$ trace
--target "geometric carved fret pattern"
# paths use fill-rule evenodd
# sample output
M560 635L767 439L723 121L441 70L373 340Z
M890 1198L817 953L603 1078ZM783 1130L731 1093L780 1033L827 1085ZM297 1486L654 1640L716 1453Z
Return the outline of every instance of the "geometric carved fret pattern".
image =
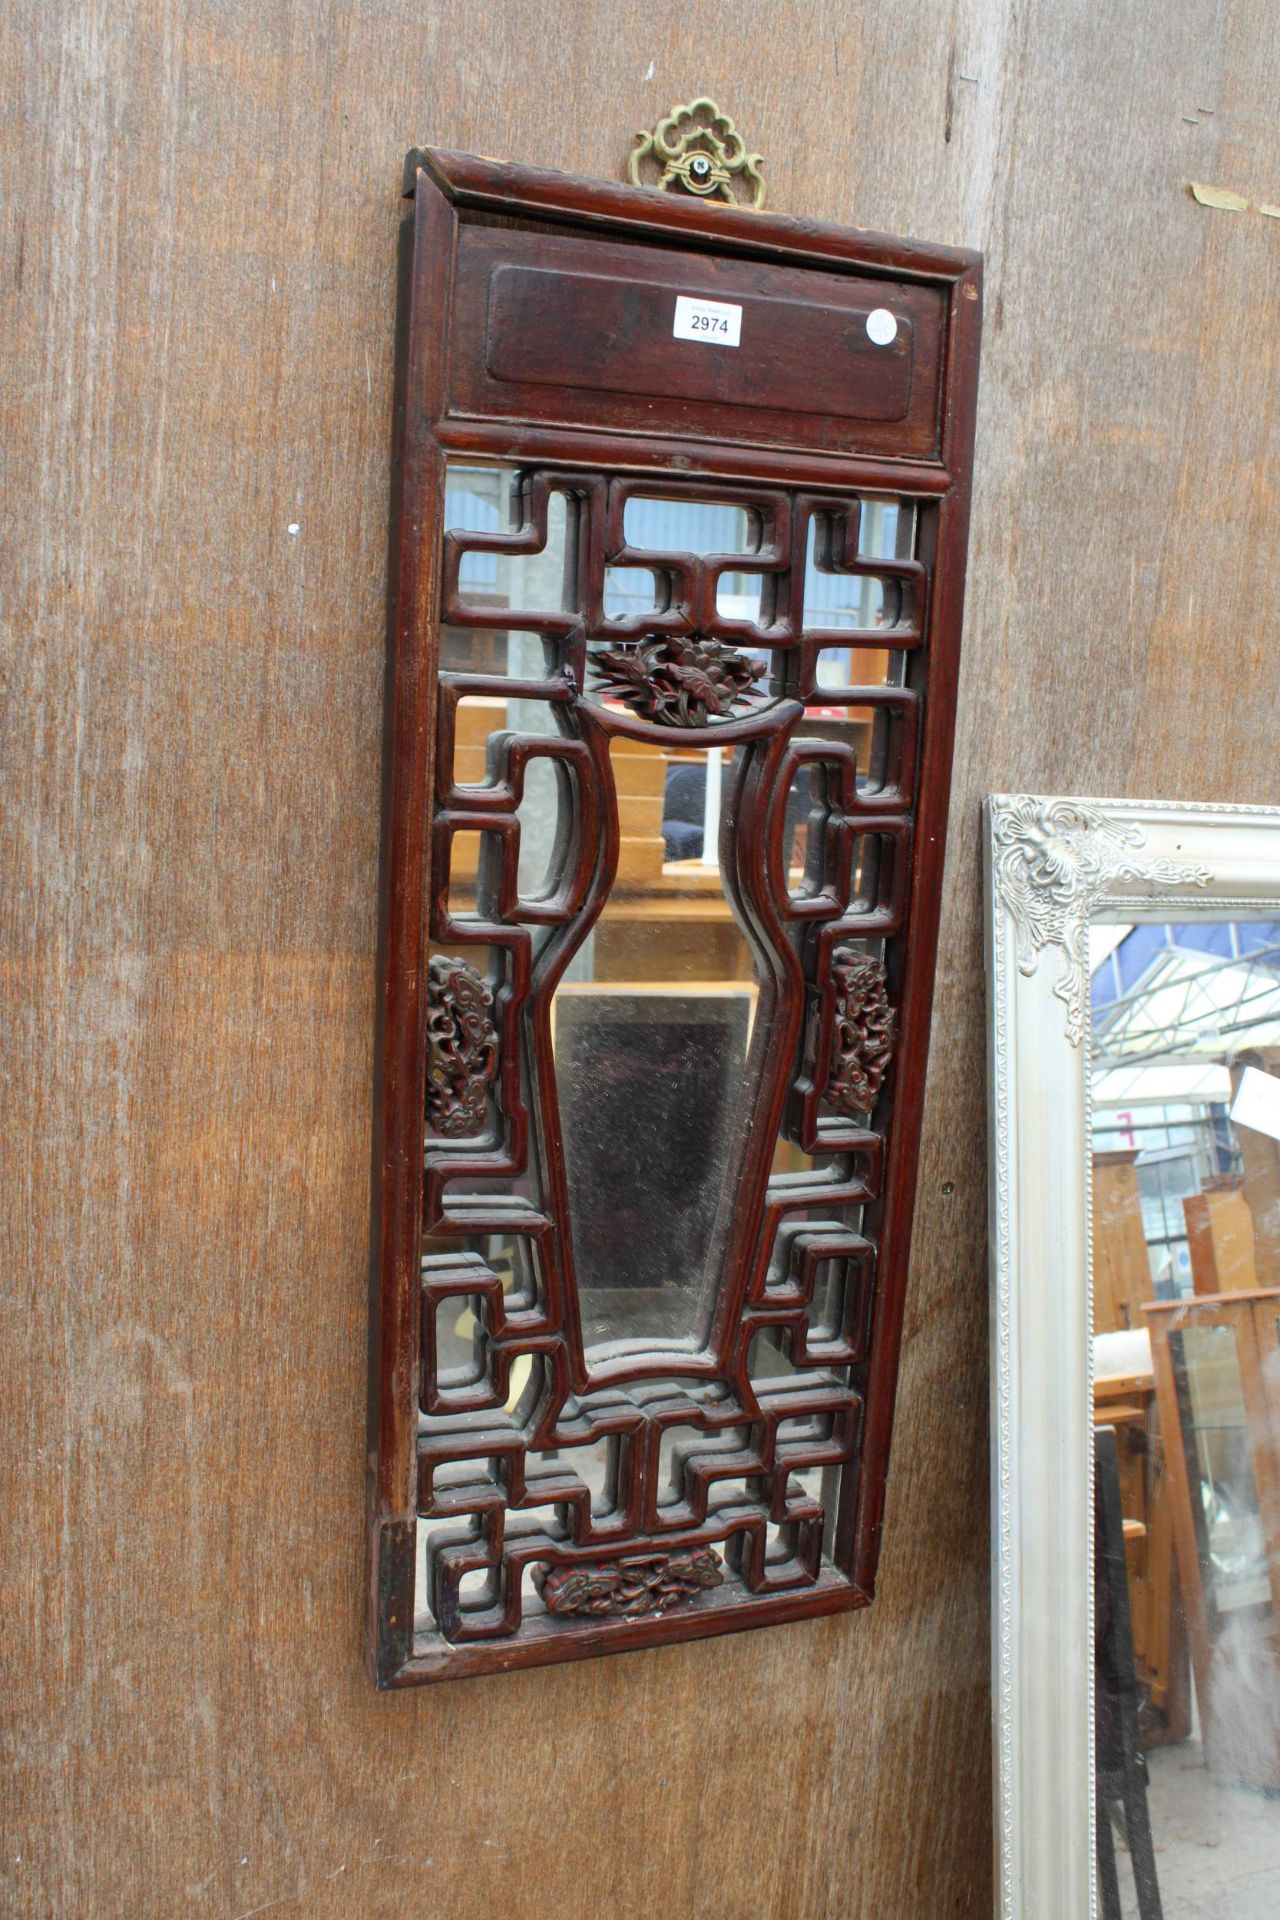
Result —
M959 623L977 342L977 257L867 238L449 155L419 155L403 386L395 672L392 690L372 1461L371 1667L382 1686L475 1674L837 1611L870 1601L880 1534L933 971ZM656 1164L626 1101L569 1111L564 1074L618 1073L615 1038L589 994L602 941L621 939L635 887L622 781L693 762L704 769L717 910L738 958L706 990L743 1039L728 1116L696 1218L633 1169ZM739 348L671 342L671 301L700 263L688 243L720 257L715 293L744 303ZM442 526L446 460L511 474L510 508ZM659 1268L693 1305L685 1331L663 1331L625 1278L632 1245L651 1241ZM660 1024L648 1029L656 1113L685 1086ZM584 1225L580 1162L599 1151L615 1214ZM710 551L693 531L715 510L750 530L731 551ZM686 252L640 247L632 276L624 242L678 221ZM900 318L893 346L870 345L865 313L886 303ZM778 331L786 316L810 344L802 380ZM619 603L617 581L652 580L652 596ZM866 537L872 510L899 531L887 546ZM657 501L671 537L640 545Z
M518 690L556 709L561 737L503 731L489 741L482 789L456 777L456 717L461 699L511 696L511 679L441 671L431 937L443 949L500 955L481 1004L478 974L443 961L441 979L466 980L479 1019L496 1005L524 1068L506 1075L500 1140L458 1138L484 1132L480 1078L466 1121L427 1141L423 1284L418 1509L426 1543L419 1622L451 1646L506 1641L563 1617L627 1618L833 1584L844 1577L822 1543L834 1536L838 1502L854 1500L876 1243L861 1230L879 1204L884 1140L869 1124L894 1016L865 993L859 1008L878 1038L863 1051L857 1099L849 1099L850 980L860 969L883 1003L884 962L906 932L918 694L905 686L852 685L837 695L840 706L889 707L897 721L897 752L871 789L848 742L806 738L805 706L817 696L817 655L837 631L843 648L906 651L920 646L928 577L916 557L858 559L858 501L739 487L732 496L765 532L758 549L731 562L768 583L755 622L717 612L722 556L628 548L621 531L637 482L611 473L530 468L516 482L514 532L444 536L441 619L451 629L538 631L550 649L547 676ZM559 1136L546 1038L552 990L607 899L611 880L595 824L615 814L611 739L649 740L670 719L662 703L691 693L675 720L685 740L735 743L730 897L766 961L759 1019L772 1027L752 1092L777 1134L826 1167L776 1180L759 1150L734 1170L740 1229L727 1235L712 1339L697 1354L592 1355L577 1337L572 1227L546 1144ZM469 556L540 553L554 494L567 496L573 561L564 610L475 607L459 584ZM524 901L517 882L523 772L548 751L576 770L573 805L546 894ZM815 519L826 529L814 548L834 569L891 580L898 592L894 625L813 630L803 623L809 526ZM605 568L639 560L663 573L666 608L622 622L604 613ZM780 814L802 769L814 801L808 872L800 890L765 850L779 844ZM473 1365L453 1384L441 1377L436 1330L465 1301L475 1324ZM452 888L454 837L475 828L492 837L496 853L460 912ZM707 680L682 689L667 663L742 661L728 686L759 691L751 704L718 703ZM639 630L661 677L654 700L616 668L621 626ZM521 1303L473 1248L478 1241L506 1248L505 1267L539 1274L539 1288ZM818 1028L837 1033L829 1087L801 1046L809 1009ZM537 959L534 934L550 926L561 934L554 965ZM878 849L869 897L858 876L869 843ZM683 628L703 635L696 652L679 639ZM693 503L706 490L663 486ZM482 1035L471 1053L493 1062ZM606 672L591 663L603 641Z

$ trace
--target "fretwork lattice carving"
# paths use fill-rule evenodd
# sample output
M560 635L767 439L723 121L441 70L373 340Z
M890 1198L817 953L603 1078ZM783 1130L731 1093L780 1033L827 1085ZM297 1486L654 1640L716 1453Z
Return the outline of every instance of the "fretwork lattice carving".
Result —
M524 1051L524 1071L506 1080L499 1139L473 1140L494 1072L498 1044L454 1041L460 963L440 969L448 1097L460 1116L450 1139L428 1148L424 1227L436 1252L424 1263L419 1512L429 1540L423 1570L433 1631L456 1648L550 1631L557 1620L633 1619L714 1604L722 1587L760 1595L823 1589L841 1577L822 1551L840 1478L855 1474L877 1249L860 1224L878 1212L884 1143L864 1122L886 1067L893 1028L877 953L905 930L918 695L883 682L823 697L885 713L897 743L871 789L847 740L803 737L825 630L807 631L802 620L810 522L837 527L816 543L833 570L874 574L897 588L897 624L839 631L846 646L907 651L920 645L925 574L915 557L858 559L857 502L737 488L762 531L758 549L732 562L766 582L757 622L719 615L716 584L730 561L696 552L639 555L619 538L632 480L531 468L516 483L519 524L511 534L450 533L445 539L443 618L453 627L536 627L552 651L543 681L441 673L432 939L500 957L490 982L463 966L466 1009L495 1015ZM561 1134L545 1042L554 985L609 896L597 825L613 813L611 740L659 737L664 726L690 740L734 739L735 837L727 886L765 966L761 1010L777 1037L756 1066L758 1110L803 1154L835 1156L822 1172L773 1180L766 1131L729 1174L740 1200L723 1247L722 1295L709 1348L684 1360L667 1352L594 1358L577 1335L573 1242L548 1144ZM549 500L567 495L576 525L565 611L473 608L460 584L466 554L539 553L547 540ZM544 899L522 900L515 878L524 769L548 752L576 770L576 805L562 823L559 867ZM460 787L454 768L458 701L517 693L556 712L561 737L505 731L491 736L486 785ZM631 622L660 630L616 641L622 621L604 616L604 570L637 558L665 573L667 608ZM807 779L812 797L810 883L799 893L765 858L789 792ZM821 1010L838 1070L815 1094L798 1059L803 1003L797 969ZM441 1313L472 1303L475 1367L465 1379L447 1378L434 1351ZM459 831L491 835L495 855L478 877L475 908L454 909L451 846ZM515 1264L539 1277L527 1298L517 1298L473 1247L481 1234L526 1248ZM679 1431L671 1488L658 1482L664 1437ZM555 963L534 954L536 927L556 930ZM463 1060L484 1064L468 1095L458 1081ZM869 845L878 849L869 895L859 873ZM760 1340L776 1358L761 1376L751 1360ZM822 1498L806 1482L825 1472L832 1485Z
M976 256L749 212L723 200L761 185L733 126L697 100L640 142L636 176L682 189L660 195L436 151L411 155L413 242L405 261L379 1074L371 1469L370 1651L379 1685L458 1677L839 1611L871 1600L882 1525L940 897L975 398L980 266ZM719 1146L677 1208L671 1167L698 1152L662 1117L712 1054L701 1015L719 994L722 1031L744 1035ZM608 1080L603 1223L578 1245L588 1105L571 1093L597 1066ZM705 768L696 886L669 873L667 798L691 761ZM442 527L447 466L511 475L511 514L489 494ZM671 1029L594 1015L620 980L639 995L665 980ZM595 964L634 922L638 898L652 920L649 972ZM698 923L721 969L680 990L681 927ZM647 1318L668 1274L694 1305L684 1333ZM633 1086L645 1092L667 1158L634 1154ZM626 1302L617 1275L637 1241L662 1271ZM679 301L738 311L702 333L675 325ZM712 552L696 533L711 507L740 530ZM653 825L623 834L622 800ZM887 306L893 338L868 320Z

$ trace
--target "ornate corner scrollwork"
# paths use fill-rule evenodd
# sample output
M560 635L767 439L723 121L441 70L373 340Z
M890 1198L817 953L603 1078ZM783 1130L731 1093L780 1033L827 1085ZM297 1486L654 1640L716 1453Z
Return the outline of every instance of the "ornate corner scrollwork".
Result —
M708 1547L665 1554L634 1556L611 1563L556 1567L535 1571L534 1580L550 1613L557 1615L642 1615L661 1612L723 1582L723 1566L717 1554Z
M831 1105L848 1115L871 1113L892 1060L897 1018L887 999L884 965L850 948L836 948L832 960L835 983L835 1008L830 1067L826 1096Z
M639 130L626 170L631 185L688 192L702 199L716 195L735 203L734 181L739 179L751 194L750 205L757 210L764 206L766 187L760 172L761 155L749 153L730 116L721 112L714 100L702 95L688 104L678 104L649 131ZM645 178L646 170L659 173L659 178Z
M650 636L637 643L596 651L590 658L602 691L622 701L642 717L660 724L689 728L705 725L712 717L725 717L758 695L757 683L767 671L765 665L725 644L697 635Z
M1165 859L1144 859L1131 851L1145 843L1144 831L1134 823L1119 823L1080 801L1022 796L992 804L993 883L997 897L1009 913L1015 929L1018 968L1025 976L1034 973L1042 950L1056 946L1062 959L1054 992L1067 1009L1067 1036L1072 1045L1080 1045L1088 1010L1090 973L1088 933L1091 911L1115 880L1143 880L1166 885L1206 886L1211 876L1205 869Z
M428 968L426 1035L427 1052L425 1105L429 1130L450 1139L483 1133L486 1124L488 1095L497 1075L499 1056L498 1036L490 1016L493 1004L492 991L477 971L460 959L439 955L431 957Z

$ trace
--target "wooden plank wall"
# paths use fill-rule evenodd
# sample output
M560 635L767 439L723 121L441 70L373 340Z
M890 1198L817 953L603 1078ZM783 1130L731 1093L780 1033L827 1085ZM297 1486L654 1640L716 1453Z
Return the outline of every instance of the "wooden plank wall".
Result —
M1280 202L1280 47L1272 1L1026 0L719 0L17 0L0 21L6 104L2 248L5 682L2 956L5 1263L0 1368L5 1437L5 1816L0 1902L13 1915L102 1920L181 1916L617 1920L929 1920L990 1912L984 1138L978 800L992 787L1276 802L1279 223L1193 205L1190 177ZM401 152L422 139L616 176L636 128L699 88L716 94L762 151L775 207L984 247L990 260L978 484L939 1006L881 1599L868 1615L391 1698L374 1696L360 1664L366 1256L393 265Z

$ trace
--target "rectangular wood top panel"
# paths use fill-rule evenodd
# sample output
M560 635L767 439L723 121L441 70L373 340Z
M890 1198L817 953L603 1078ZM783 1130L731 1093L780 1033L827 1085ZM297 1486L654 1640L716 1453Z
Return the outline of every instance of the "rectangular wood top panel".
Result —
M628 432L678 434L836 452L936 459L945 295L935 286L645 246L556 232L463 224L459 230L448 412L455 416L517 418L538 423ZM678 302L712 303L711 322L725 318L721 337L678 336ZM892 337L879 344L867 327L874 312Z

